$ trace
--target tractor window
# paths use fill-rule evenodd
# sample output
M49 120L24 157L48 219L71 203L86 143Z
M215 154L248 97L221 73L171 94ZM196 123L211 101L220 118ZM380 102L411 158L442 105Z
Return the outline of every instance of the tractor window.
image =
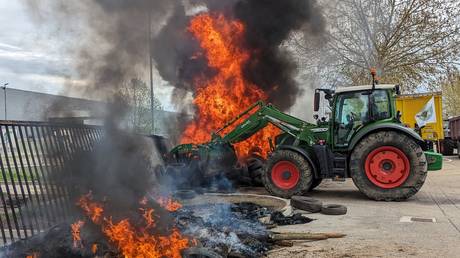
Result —
M366 121L369 121L369 100L368 95L364 95L359 92L346 94L339 96L337 103L335 115L336 127L336 132L335 143L338 145L345 146L348 144L349 140L356 130L360 128Z
M372 113L374 120L380 120L390 118L390 104L388 94L386 91L382 90L376 90L371 96L371 103Z

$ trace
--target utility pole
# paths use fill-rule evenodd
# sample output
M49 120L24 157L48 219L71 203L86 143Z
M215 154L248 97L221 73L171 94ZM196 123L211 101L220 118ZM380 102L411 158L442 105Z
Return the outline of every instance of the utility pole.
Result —
M148 37L149 57L149 62L150 82L150 89L151 97L150 95L151 101L151 120L152 134L155 134L155 126L154 117L155 119L154 110L154 98L153 77L153 68L152 59L153 55L152 50L153 52L152 45L152 20L151 11L149 8L148 19Z
M8 83L4 83L4 86L3 84L2 88L4 91L4 113L5 111L4 116L4 120L7 120L7 94L6 90L8 85L10 84Z

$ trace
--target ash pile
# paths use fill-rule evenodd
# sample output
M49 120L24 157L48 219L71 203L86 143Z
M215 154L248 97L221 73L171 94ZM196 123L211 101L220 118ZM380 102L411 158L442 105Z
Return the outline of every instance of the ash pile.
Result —
M181 257L195 257L199 255L203 257L264 257L269 250L286 245L286 243L273 237L273 233L269 229L280 225L309 223L311 219L298 215L291 217L286 217L281 213L253 203L239 203L233 204L221 203L207 205L185 206L169 214L172 224L180 230L181 234L190 238L193 243L187 248L180 249ZM83 258L105 257L110 258L125 257L123 253L115 246L93 225L79 229L79 238L75 240L75 230L70 223L62 223L53 227L46 232L26 240L17 242L0 252L6 257L30 257L37 258L41 257L54 258L68 257Z

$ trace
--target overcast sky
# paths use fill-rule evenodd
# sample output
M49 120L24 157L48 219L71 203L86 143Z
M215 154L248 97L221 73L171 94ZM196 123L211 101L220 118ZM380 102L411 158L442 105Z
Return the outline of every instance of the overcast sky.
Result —
M71 83L72 87L78 87L84 85L83 81L78 79L72 67L72 63L70 58L65 52L60 44L61 41L59 37L53 36L53 32L46 25L38 26L34 25L31 18L29 17L25 6L18 0L0 0L0 84L9 83L8 87L33 91L55 94L63 94L64 85ZM169 98L172 88L163 86L154 92L168 111L174 108L169 103Z

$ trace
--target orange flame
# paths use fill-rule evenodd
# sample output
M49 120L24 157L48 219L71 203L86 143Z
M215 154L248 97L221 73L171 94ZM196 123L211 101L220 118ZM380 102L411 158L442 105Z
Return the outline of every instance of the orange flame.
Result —
M170 197L158 197L156 201L158 202L160 206L167 210L171 212L174 212L182 208L182 206L179 202L175 201Z
M30 254L32 255L27 255L26 258L39 258L39 253L35 252L35 253Z
M242 22L228 19L222 15L201 14L195 17L191 22L188 29L200 43L208 62L208 66L216 70L216 75L210 79L200 77L195 79L196 94L193 102L197 109L197 118L188 125L181 139L181 143L201 143L209 141L211 133L224 126L226 122L237 116L244 110L254 103L260 100L267 100L267 95L257 86L246 81L243 75L243 68L250 56L249 51L243 48L245 27ZM239 158L247 156L253 147L260 147L264 157L270 149L268 138L279 135L279 130L273 126L269 126L243 142L234 145Z
M81 227L85 224L84 221L79 220L71 225L71 231L73 239L73 247L76 248L81 248L83 247L81 239L81 234L80 236L81 231Z
M81 197L79 201L78 200L77 205L81 207L85 213L89 216L94 223L99 222L103 212L103 208L102 204L91 202L92 198L92 194L90 191L89 193Z
M97 253L98 248L98 244L93 244L91 248L92 253L95 254Z
M124 257L129 258L133 257L152 258L169 257L176 258L180 258L182 250L189 247L194 242L182 236L177 228L172 228L171 233L165 236L150 233L156 226L154 218L154 209L141 208L142 216L144 220L144 226L140 227L134 227L128 219L124 219L118 222L114 222L111 217L104 216L104 209L103 205L92 200L91 193L81 197L77 204L86 214L94 224L101 226L101 229L111 243L115 244L118 249ZM98 247L93 245L92 249L94 254Z

